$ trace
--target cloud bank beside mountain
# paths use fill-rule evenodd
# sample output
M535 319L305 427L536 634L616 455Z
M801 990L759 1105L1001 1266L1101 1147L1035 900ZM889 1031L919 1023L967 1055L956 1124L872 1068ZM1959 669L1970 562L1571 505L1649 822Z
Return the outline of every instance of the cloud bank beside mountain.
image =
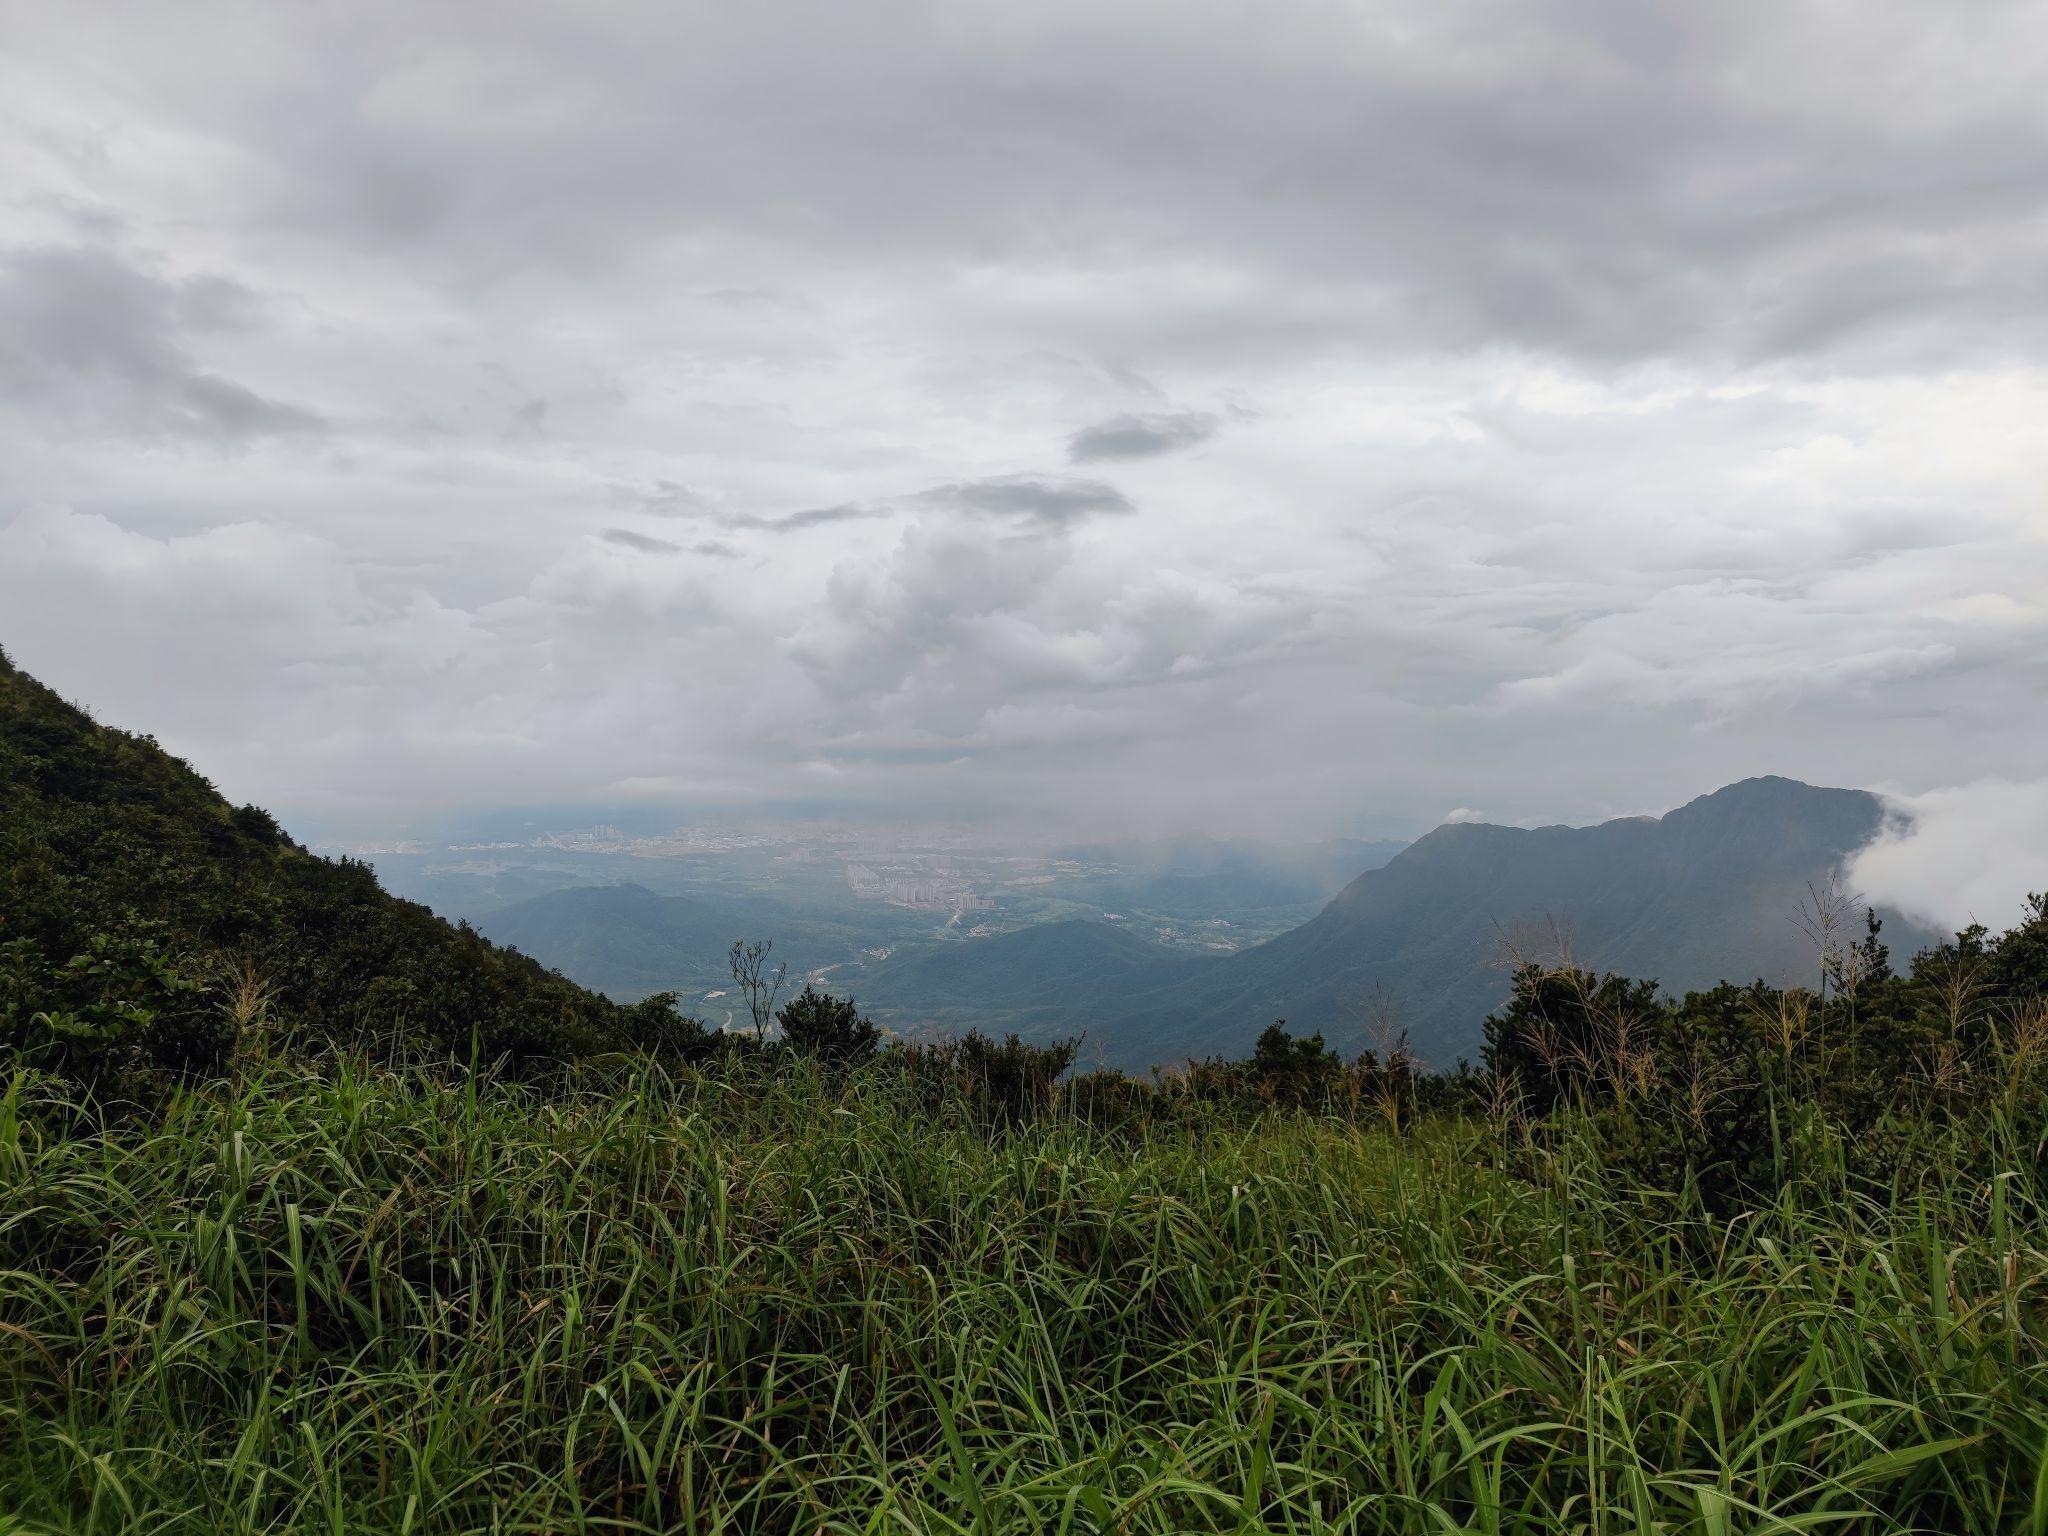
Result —
M2019 920L2027 893L2048 891L2048 778L2021 781L1990 779L1921 794L1889 797L1895 816L1885 832L1849 862L1845 882L1873 902L1889 905L1948 931L1979 922L1998 933Z

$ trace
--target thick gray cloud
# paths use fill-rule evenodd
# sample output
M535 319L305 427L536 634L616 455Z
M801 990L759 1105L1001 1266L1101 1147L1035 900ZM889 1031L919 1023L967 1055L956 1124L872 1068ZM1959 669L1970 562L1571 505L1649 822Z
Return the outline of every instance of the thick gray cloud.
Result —
M1518 821L1657 810L1745 772L1883 785L1952 829L1919 846L1961 869L1981 821L1943 786L2036 783L2048 750L2048 132L2048 13L2025 0L1643 6L1630 0L1500 0L1441 7L1166 5L540 5L243 9L32 3L10 7L0 105L0 643L67 691L190 752L232 791L298 815L382 824L457 803L642 796L725 806L834 799L879 812L1039 815L1072 828L1414 831L1459 806Z
M621 547L649 554L680 553L683 546L674 541L642 534L624 528L611 527L604 529L600 537L605 541Z
M1214 436L1221 426L1217 417L1204 411L1147 416L1124 413L1080 430L1068 441L1069 458L1075 462L1142 458L1198 445Z
M137 269L110 251L89 248L28 246L0 252L0 332L8 338L0 353L0 396L112 432L168 432L227 440L317 430L321 423L311 411L260 396L242 384L200 369L190 357L186 337L253 329L257 323L255 297L235 280L207 273L174 282Z
M1128 513L1135 510L1126 496L1113 485L1094 480L1017 474L938 486L910 498L915 506L950 508L996 517L1012 517L1047 526L1062 526L1095 516Z
M779 515L765 516L726 514L716 516L715 520L720 526L730 529L790 533L837 524L872 520L889 516L888 508L844 504L837 506L812 508Z

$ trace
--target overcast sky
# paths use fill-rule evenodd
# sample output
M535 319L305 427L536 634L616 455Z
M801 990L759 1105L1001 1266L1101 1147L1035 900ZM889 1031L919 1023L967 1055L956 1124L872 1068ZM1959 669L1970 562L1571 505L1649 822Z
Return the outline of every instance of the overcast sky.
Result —
M0 3L0 646L108 720L155 732L233 793L319 825L395 826L456 809L570 801L724 806L835 803L885 814L1042 818L1077 831L1418 832L1454 810L1517 821L1654 811L1758 771L1926 796L1992 780L2037 807L2048 726L2048 6L2023 3L1365 4L134 5Z

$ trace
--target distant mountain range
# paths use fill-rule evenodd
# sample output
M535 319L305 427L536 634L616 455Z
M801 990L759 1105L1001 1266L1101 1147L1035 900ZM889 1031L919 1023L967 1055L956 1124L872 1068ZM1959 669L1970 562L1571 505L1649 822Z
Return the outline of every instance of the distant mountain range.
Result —
M867 995L893 1023L958 1023L972 1012L1024 1033L1088 1033L1087 1057L1131 1070L1215 1054L1242 1055L1265 1024L1283 1017L1296 1032L1318 1031L1347 1054L1370 1043L1381 1010L1433 1065L1477 1054L1482 1019L1506 996L1513 949L1554 962L1561 938L1578 964L1656 979L1675 993L1723 980L1790 982L1815 974L1813 946L1794 921L1809 882L1822 881L1881 828L1885 812L1875 795L1768 776L1730 785L1661 817L1528 829L1482 824L1444 825L1343 889L1316 918L1255 948L1211 961L1186 960L1104 923L1063 923L997 937L886 965L867 982ZM1896 914L1883 914L1893 951L1903 957L1934 938Z
M1094 1044L1118 1018L1148 997L1197 983L1227 965L1225 957L1191 957L1110 922L1085 920L1042 922L996 937L954 943L888 960L861 977L857 995L867 1012L903 1033L1012 1032L1039 1041L1085 1035L1095 1059Z
M399 1028L438 1044L540 1054L607 1038L619 1021L613 1005L543 967L628 997L686 984L714 1023L726 949L735 937L773 932L795 978L819 969L901 1032L977 1027L1044 1038L1086 1033L1084 1058L1130 1069L1244 1052L1276 1017L1351 1054L1372 1041L1381 1012L1435 1065L1477 1052L1483 1017L1505 997L1512 951L1554 962L1561 936L1577 964L1656 980L1675 993L1727 980L1805 981L1817 972L1813 946L1793 921L1810 883L1823 881L1880 830L1886 812L1874 795L1774 778L1745 779L1667 814L1576 828L1448 824L1395 854L1387 844L1258 851L1198 840L1104 856L1062 910L1101 911L1133 894L1154 913L1303 909L1334 886L1333 860L1372 863L1311 918L1254 947L1209 957L1155 943L1124 923L1060 919L985 938L951 937L882 953L864 919L764 897L709 902L628 885L584 886L522 900L482 918L500 947L381 891L366 866L311 857L255 807L230 807L202 778L147 740L99 725L0 657L0 915L54 964L85 952L97 935L135 930L211 967L254 962L299 1021L349 1039ZM1936 936L1883 913L1892 952L1902 960Z
M401 869L402 888L589 986L626 1001L671 988L714 1023L725 1005L711 994L729 986L725 956L735 937L773 937L776 961L787 959L794 977L823 972L826 985L867 998L877 985L900 997L930 958L935 985L947 974L943 956L957 950L982 955L987 942L966 937L967 924L948 925L946 911L923 912L850 897L840 881L785 890L762 888L659 892L633 880L567 885L530 894L519 888L541 879L566 880L567 871L499 870L487 876ZM1190 837L1165 842L1086 845L1050 850L1041 866L1061 872L1017 891L993 886L1007 910L994 919L1014 928L1022 906L1028 925L1017 933L1016 955L1045 957L1040 928L1067 932L1068 914L1130 913L1133 925L1186 923L1180 949L1165 949L1109 927L1104 942L1114 953L1156 949L1177 966L1212 932L1222 946L1285 930L1311 916L1363 869L1378 867L1405 844L1343 840L1297 847ZM938 1027L1024 1028L1047 1006L1045 993L1027 986L1029 965L1007 964L1002 985L1021 989L994 1001L970 988L905 998ZM906 954L904 967L875 968L868 957L895 949ZM1062 1007L1075 996L1071 988L1058 988Z
M807 921L784 914L765 915L755 906L660 894L635 883L566 888L522 901L478 919L491 938L620 1000L633 1000L658 991L679 990L685 994L685 1005L709 1023L726 1024L727 1005L703 995L730 986L726 955L735 939L772 935L771 963L788 962L790 977L797 978L856 951L861 935L825 918ZM724 1000L737 1010L737 998Z

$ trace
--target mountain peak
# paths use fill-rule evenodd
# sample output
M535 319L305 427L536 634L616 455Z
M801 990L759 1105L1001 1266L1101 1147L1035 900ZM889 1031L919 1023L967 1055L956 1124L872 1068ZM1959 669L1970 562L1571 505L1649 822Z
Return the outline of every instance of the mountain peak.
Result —
M1515 952L1552 962L1564 935L1575 963L1660 981L1673 992L1709 986L1726 977L1792 981L1812 969L1812 949L1791 920L1811 882L1824 880L1881 828L1885 810L1874 795L1769 774L1728 784L1662 815L1619 818L1587 826L1514 827L1480 822L1448 823L1433 830L1383 867L1359 876L1311 922L1224 962L1202 978L1147 999L1103 1034L1113 1058L1129 1062L1241 1052L1264 1021L1283 1016L1296 1029L1320 1031L1342 1050L1359 1049L1370 1000L1386 999L1425 1057L1441 1064L1478 1047L1480 1023L1505 995ZM1887 930L1900 952L1931 938L1891 913Z
M1812 803L1817 797L1862 796L1868 792L1815 785L1783 775L1758 775L1735 781L1696 797L1666 815L1676 814L1700 807L1733 808L1786 807Z

